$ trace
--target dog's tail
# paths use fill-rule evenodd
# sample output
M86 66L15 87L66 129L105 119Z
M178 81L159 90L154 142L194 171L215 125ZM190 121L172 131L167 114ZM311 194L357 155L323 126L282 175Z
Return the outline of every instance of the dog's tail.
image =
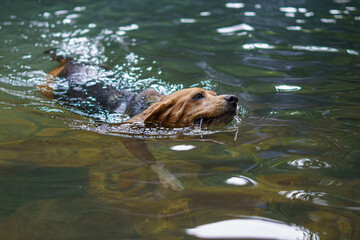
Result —
M51 57L53 61L56 61L62 64L66 63L67 62L68 62L74 58L69 57L65 57L60 55L57 55L57 53L56 49L49 49L45 51L44 50L44 54L50 54Z
M50 54L51 57L53 61L55 61L59 62L59 66L52 70L45 78L45 82L41 85L38 86L39 90L40 90L41 94L48 98L53 99L54 97L54 85L56 77L65 69L69 62L70 61L74 59L72 58L66 57L59 55L57 55L56 50L57 49L50 49L43 52L46 54Z

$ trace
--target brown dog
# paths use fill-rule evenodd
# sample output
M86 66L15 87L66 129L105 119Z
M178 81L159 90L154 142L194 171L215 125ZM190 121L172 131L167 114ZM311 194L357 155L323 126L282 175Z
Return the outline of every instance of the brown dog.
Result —
M224 125L229 123L233 119L237 112L237 108L238 98L233 95L223 95L217 96L214 92L205 90L201 88L193 88L180 90L169 95L162 96L154 90L150 89L140 92L131 92L126 90L126 86L112 86L103 81L112 77L107 68L96 65L76 62L70 58L63 58L56 55L55 51L51 50L46 52L51 54L53 59L59 62L59 66L49 73L44 84L39 87L41 93L46 97L51 99L55 98L60 100L66 104L82 110L87 113L114 113L127 114L132 118L125 123L134 123L139 122L147 124L154 124L169 127L182 127L194 125L206 126L209 125ZM166 169L162 163L156 160L147 148L143 140L123 139L123 143L133 155L150 165L153 170L157 173L163 186L178 190L183 188L180 182Z
M172 127L185 126L190 126L195 124L206 125L212 124L217 125L228 124L233 118L236 115L238 98L233 95L223 95L217 96L214 92L205 90L201 88L190 88L181 90L169 95L161 97L160 101L154 104L144 111L128 121L129 123L138 122L150 122Z

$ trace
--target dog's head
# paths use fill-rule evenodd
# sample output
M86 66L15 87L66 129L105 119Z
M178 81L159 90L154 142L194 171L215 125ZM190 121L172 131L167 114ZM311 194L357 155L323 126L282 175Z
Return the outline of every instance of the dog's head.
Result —
M201 88L192 88L188 89L184 89L176 92L170 95L162 96L159 102L155 103L145 110L128 121L129 123L139 122L160 124L169 127L179 127L190 126L194 124L205 125L224 125L230 122L237 113L237 108L238 98L233 95L223 95L217 96L214 92L205 90Z

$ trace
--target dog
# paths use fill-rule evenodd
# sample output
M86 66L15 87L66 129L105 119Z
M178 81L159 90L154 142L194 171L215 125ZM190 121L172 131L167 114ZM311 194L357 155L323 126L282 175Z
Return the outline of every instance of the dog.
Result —
M138 92L129 91L130 87L120 81L118 86L108 84L106 80L110 80L114 78L110 70L106 67L88 63L80 63L71 58L57 56L55 50L49 50L44 52L51 54L52 59L59 62L59 66L52 70L46 77L44 84L38 86L41 94L50 99L56 99L67 105L77 108L90 115L96 113L116 113L129 115L130 119L125 122L125 124L141 123L147 125L152 125L170 127L186 127L194 125L204 126L219 125L225 125L232 121L237 112L238 106L238 98L234 95L223 95L217 96L213 91L209 91L201 88L192 88L180 90L169 95L162 95L158 92L152 89L148 89ZM169 187L174 190L183 190L181 182L167 170L161 162L156 160L146 146L144 140L138 139L123 139L122 141L127 149L136 157L150 165L152 170L158 174L160 181L164 187Z

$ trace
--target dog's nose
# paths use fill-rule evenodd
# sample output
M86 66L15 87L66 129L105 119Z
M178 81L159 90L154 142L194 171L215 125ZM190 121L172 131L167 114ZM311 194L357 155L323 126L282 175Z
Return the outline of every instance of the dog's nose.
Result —
M225 98L226 101L230 104L234 104L238 103L238 97L234 95L227 95Z

